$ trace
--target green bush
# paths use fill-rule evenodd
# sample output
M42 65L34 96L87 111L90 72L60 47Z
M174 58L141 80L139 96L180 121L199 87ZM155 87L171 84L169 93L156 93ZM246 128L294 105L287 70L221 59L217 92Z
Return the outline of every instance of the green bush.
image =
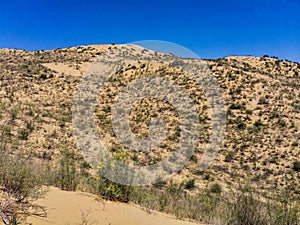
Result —
M127 202L131 199L129 198L132 188L131 186L123 185L112 182L105 178L101 177L98 180L98 194L105 198L109 200L125 202Z
M58 167L56 185L62 189L64 190L71 191L75 191L78 184L78 177L76 167L75 153L74 152L67 149L63 149L61 152L61 156Z
M300 161L294 161L293 164L293 170L299 172L300 172Z

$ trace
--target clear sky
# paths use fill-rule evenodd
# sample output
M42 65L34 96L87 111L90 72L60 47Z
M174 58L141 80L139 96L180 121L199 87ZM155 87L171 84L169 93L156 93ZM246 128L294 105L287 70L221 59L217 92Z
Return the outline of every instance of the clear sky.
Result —
M257 56L268 55L300 62L300 0L183 0L157 0L141 1L111 0L107 1L95 0L86 1L68 0L0 0L0 48L17 48L30 50L43 49L49 49L79 45L109 43L125 43L143 40L160 40L173 42L191 49L202 58L216 58L231 55L253 55Z

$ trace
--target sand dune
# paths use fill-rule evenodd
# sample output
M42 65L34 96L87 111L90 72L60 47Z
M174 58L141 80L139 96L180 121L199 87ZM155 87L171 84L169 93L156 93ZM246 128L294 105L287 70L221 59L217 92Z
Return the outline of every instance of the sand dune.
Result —
M134 205L107 201L101 199L97 199L97 196L87 194L80 192L68 192L60 190L57 188L51 187L49 192L45 198L38 200L39 205L46 206L47 212L47 218L30 217L28 220L32 225L48 225L52 224L63 225L77 225L81 224L92 225L156 225L195 225L196 223L178 220L166 214L157 212L153 212L150 214ZM83 222L87 220L87 224Z

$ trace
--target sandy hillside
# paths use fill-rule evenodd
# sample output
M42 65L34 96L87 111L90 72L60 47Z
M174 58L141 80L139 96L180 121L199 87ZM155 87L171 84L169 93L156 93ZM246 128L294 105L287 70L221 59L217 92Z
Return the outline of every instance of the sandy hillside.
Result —
M70 192L62 191L57 188L51 187L49 192L45 198L38 200L39 205L46 206L47 212L47 218L42 218L32 217L27 220L34 225L48 225L52 224L63 225L80 225L78 224L99 225L157 225L155 224L164 225L190 225L197 224L191 222L178 220L168 215L156 212L149 213L131 204L127 204L107 201L100 199L100 200L95 196L80 192Z
M211 196L233 194L232 189L238 189L241 184L252 185L254 190L273 199L275 193L285 188L291 193L293 201L299 201L300 181L300 64L272 57L233 56L217 59L202 60L219 83L226 105L227 118L225 136L220 151L210 167L204 172L198 169L209 141L212 124L210 109L207 99L200 86L176 64L161 60L153 62L147 59L160 55L162 59L174 57L132 45L112 45L77 46L63 49L31 51L11 49L0 49L0 141L10 155L32 155L31 161L35 171L45 173L52 185L62 187L67 190L81 190L94 193L117 200L134 202L150 208L175 214L185 218L193 218L203 223L211 220L212 213L199 213L205 211L208 204L195 196ZM83 157L74 137L72 111L74 95L83 76L91 65L101 58L105 61L116 57L138 58L137 62L127 61L123 64L117 61L115 71L99 92L94 118L99 136L108 150L117 158L138 166L152 165L163 160L172 154L180 139L180 117L173 105L155 98L146 98L133 105L129 117L130 131L138 138L148 137L150 133L149 124L155 116L164 120L167 132L163 141L149 152L133 152L118 139L112 127L113 100L133 81L154 75L160 78L167 78L183 88L193 101L198 112L199 124L199 141L192 158L182 170L166 182L162 182L148 190L139 189L136 195L128 198L128 190L122 186L113 184L96 175L98 171L93 170L87 159ZM133 206L107 202L96 202L91 198L74 193L60 192L52 188L47 198L38 202L48 207L48 220L31 220L35 224L183 224L160 214L150 215ZM89 219L92 223L81 223L84 216L89 214L89 208L94 218ZM66 161L75 168L71 172L62 162ZM1 178L0 186L7 185ZM180 198L174 198L174 192L179 194ZM149 198L143 198L149 192ZM265 212L257 208L258 213Z
M74 93L83 74L100 56L110 58L114 53L122 55L131 54L139 58L139 62L126 65L114 73L114 77L100 93L95 119L100 137L106 146L116 154L124 154L131 162L143 165L157 162L172 152L180 136L178 127L179 117L170 105L149 100L133 106L130 117L130 123L133 132L141 137L149 135L148 121L155 116L163 118L170 132L162 144L150 154L133 154L118 141L111 129L111 109L113 100L123 88L133 80L151 74L174 80L186 90L196 104L201 124L199 143L192 160L179 174L174 177L179 186L195 179L194 193L204 188L209 188L212 182L217 182L225 189L246 178L261 189L275 189L286 186L297 194L300 190L299 173L293 169L293 163L299 161L300 125L299 81L300 67L299 63L267 57L235 56L212 60L204 60L220 84L226 103L228 117L225 136L222 148L210 168L203 173L199 173L198 167L208 140L211 120L206 99L198 85L187 79L187 75L174 66L162 63L147 63L142 59L157 53L132 45L91 45L44 51L29 52L24 50L0 49L0 100L0 129L10 131L5 133L10 140L8 147L13 151L19 152L31 149L35 157L42 164L54 168L64 148L78 153L76 141L73 136L72 121L72 108Z

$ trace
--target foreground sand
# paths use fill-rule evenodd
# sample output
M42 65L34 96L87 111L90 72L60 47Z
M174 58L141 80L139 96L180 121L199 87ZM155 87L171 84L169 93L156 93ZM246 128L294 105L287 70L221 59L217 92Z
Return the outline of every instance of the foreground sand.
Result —
M155 212L148 213L134 205L107 201L100 199L100 200L95 196L80 192L68 192L60 190L57 188L51 187L46 197L37 201L38 204L46 206L47 210L47 218L30 217L28 221L34 225L48 225L52 224L63 225L78 225L82 224L91 225L159 225L195 225L196 223L178 220L166 214ZM87 223L83 223L83 221L88 221Z

